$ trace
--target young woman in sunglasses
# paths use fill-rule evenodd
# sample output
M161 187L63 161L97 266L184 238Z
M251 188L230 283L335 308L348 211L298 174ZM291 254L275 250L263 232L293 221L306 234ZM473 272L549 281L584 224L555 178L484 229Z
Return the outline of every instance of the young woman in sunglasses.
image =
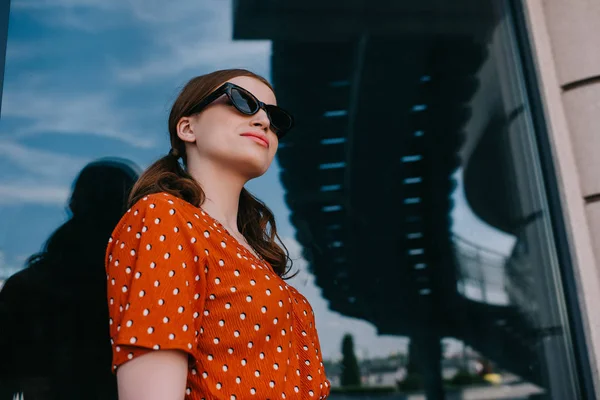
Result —
M245 183L265 173L273 160L280 140L293 126L293 118L277 105L273 89L265 79L245 70L222 70L192 79L183 89L173 105L168 122L172 150L144 172L132 191L129 210L115 228L107 248L106 261L111 342L113 350L113 370L117 375L120 400L243 399L325 399L331 386L325 375L312 309L304 297L283 279L289 271L289 255L279 240L272 212L244 188Z

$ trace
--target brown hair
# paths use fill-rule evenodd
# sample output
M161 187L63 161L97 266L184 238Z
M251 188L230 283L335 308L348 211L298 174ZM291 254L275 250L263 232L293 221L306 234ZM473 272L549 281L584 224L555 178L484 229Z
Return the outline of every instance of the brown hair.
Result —
M179 164L178 157L182 157L183 165L187 165L187 159L184 142L177 136L177 123L195 105L225 82L237 76L248 76L256 79L273 89L267 80L245 69L229 69L217 71L191 79L182 89L172 107L168 122L171 147L171 152L154 163L145 170L133 188L129 200L130 207L146 195L154 193L165 192L180 198L199 208L205 200L205 194L198 182ZM287 249L278 235L273 213L266 205L244 188L240 195L237 221L238 229L255 251L265 260L270 263L276 273L284 278L291 268L291 260Z

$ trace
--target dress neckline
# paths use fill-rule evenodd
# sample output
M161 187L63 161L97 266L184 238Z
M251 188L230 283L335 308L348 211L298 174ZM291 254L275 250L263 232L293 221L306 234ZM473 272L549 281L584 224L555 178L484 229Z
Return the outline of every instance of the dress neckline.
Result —
M197 208L199 208L203 214L213 221L216 226L225 232L227 236L233 240L237 247L253 259L258 262L263 262L264 260L260 256L256 250L252 249L252 251L245 246L247 245L242 244L236 237L232 235L229 231L219 220L215 218L203 208L201 206Z

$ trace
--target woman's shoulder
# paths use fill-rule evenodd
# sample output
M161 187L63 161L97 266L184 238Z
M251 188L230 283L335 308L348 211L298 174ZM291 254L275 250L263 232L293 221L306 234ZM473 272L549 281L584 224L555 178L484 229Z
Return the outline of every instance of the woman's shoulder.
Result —
M201 228L207 224L206 220L201 209L174 195L164 192L159 192L144 196L131 206L125 213L120 222L115 229L114 235L121 229L125 228L129 230L135 227L143 226L147 229L154 225L164 226L169 224L174 225L192 225Z
M202 213L202 210L185 200L167 192L159 192L157 193L149 194L138 200L127 212L134 215L149 214L155 215L158 214L165 214L173 219L179 219L183 217L194 217L199 220Z

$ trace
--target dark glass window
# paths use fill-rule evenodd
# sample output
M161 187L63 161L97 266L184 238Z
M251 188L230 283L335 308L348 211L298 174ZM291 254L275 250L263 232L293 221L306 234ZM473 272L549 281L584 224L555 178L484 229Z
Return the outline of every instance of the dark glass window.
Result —
M315 311L326 372L333 386L331 398L343 399L355 392L397 399L408 393L434 399L460 397L476 399L582 399L562 279L566 268L559 263L553 223L544 183L537 141L542 132L535 132L513 13L505 0L392 2L214 0L166 2L78 0L43 1L13 0L10 8L0 127L0 319L1 390L8 396L25 392L25 399L69 393L79 399L91 390L101 398L115 398L115 382L110 370L110 347L106 337L108 324L103 294L105 241L121 212L125 188L132 184L141 170L168 151L166 119L177 89L191 77L222 68L245 67L265 76L274 84L279 104L294 114L297 126L280 144L275 164L264 176L249 183L248 188L274 210L282 236L300 273L289 282L307 296Z

